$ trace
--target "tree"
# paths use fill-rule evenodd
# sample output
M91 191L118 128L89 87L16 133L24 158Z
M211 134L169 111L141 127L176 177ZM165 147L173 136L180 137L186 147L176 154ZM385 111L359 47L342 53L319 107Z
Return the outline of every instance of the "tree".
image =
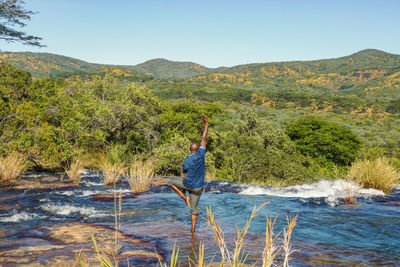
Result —
M310 116L302 118L297 121L287 125L287 133L296 145L298 150L304 155L309 156L320 161L322 163L327 163L329 162L344 166L349 165L354 161L361 147L361 141L355 133L344 126L329 122L324 121L315 117Z
M11 28L16 26L23 27L27 25L24 21L31 20L31 15L36 14L32 11L26 10L22 6L24 2L20 0L0 0L0 39L4 40L8 42L21 42L26 45L41 47L45 47L40 42L42 38L30 35L28 35L24 32Z

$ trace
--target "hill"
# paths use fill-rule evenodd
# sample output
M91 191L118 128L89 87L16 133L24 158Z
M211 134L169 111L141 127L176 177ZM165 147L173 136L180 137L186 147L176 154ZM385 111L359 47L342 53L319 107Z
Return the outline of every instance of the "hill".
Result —
M108 68L124 68L133 71L148 74L158 78L187 78L199 76L204 76L205 79L208 74L212 78L214 74L226 74L234 76L238 79L253 78L269 79L280 78L296 78L321 74L335 73L343 76L350 73L357 77L366 78L391 74L400 71L400 56L373 49L367 49L348 56L338 58L309 61L299 61L267 63L247 64L230 67L212 68L208 68L199 64L191 62L177 62L159 58L150 60L140 64L123 66L119 65L95 64L72 58L54 54L46 53L16 52L6 52L0 53L0 60L5 60L12 63L17 67L29 72L36 78L55 76L61 73L70 72L83 72L92 71Z
M153 59L137 65L120 65L98 64L90 63L80 60L55 54L45 53L19 52L2 52L0 55L0 60L4 60L23 70L31 73L34 78L40 78L63 75L64 77L67 72L79 74L87 72L94 73L97 71L102 72L106 69L124 69L136 73L140 73L161 78L184 78L206 74L212 72L212 69L210 69L198 64L190 62L181 62L171 61L164 59Z
M206 74L212 72L212 69L207 68L201 65L191 62L178 62L166 60L166 59L159 58L157 59L153 59L137 65L127 68L132 69L146 73L150 73L156 77L163 78L184 78Z
M2 52L0 55L0 60L4 60L13 64L14 66L31 73L33 77L38 78L42 78L46 77L55 76L60 73L70 72L85 71L89 71L101 68L103 66L99 64L88 63L84 61L64 56L54 54L46 53L18 52L19 53L11 52Z

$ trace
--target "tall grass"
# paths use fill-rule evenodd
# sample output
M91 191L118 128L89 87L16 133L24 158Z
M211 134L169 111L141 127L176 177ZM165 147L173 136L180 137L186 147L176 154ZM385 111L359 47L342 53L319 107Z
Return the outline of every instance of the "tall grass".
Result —
M12 153L5 157L0 157L0 180L1 182L8 181L12 180L18 177L19 174L23 171L26 166L27 160L26 162L26 158L23 154L19 153Z
M266 215L267 225L266 223L265 240L265 246L262 255L263 262L262 265L264 267L269 267L274 265L274 261L280 250L276 243L276 239L277 239L280 233L274 235L274 226L276 221L276 217L273 221L267 216Z
M210 207L207 207L206 213L207 218L203 217L211 228L213 232L215 240L219 248L221 255L221 266L231 266L235 267L244 265L247 257L244 250L244 240L250 226L251 222L256 216L258 211L270 202L266 202L257 207L255 206L249 218L242 229L236 228L236 237L234 246L234 250L230 249L224 238L224 234ZM279 252L283 249L283 262L280 266L288 267L289 265L290 256L293 252L291 245L291 239L293 231L297 221L297 215L292 219L287 216L287 226L283 230L283 240L281 246L276 242L282 231L275 235L274 230L275 221L266 216L267 220L265 244L265 247L262 254L262 267L276 266L275 259ZM202 255L198 256L204 258L204 250Z
M287 267L289 266L289 262L290 256L293 252L293 250L291 248L291 237L295 226L297 221L298 214L292 219L286 215L287 225L286 229L285 227L284 230L284 235L282 247L284 251L284 258L283 267Z
M97 257L102 266L107 267L118 267L119 265L119 264L114 254L113 255L114 261L114 265L108 256L102 251L99 248L95 239L93 235L92 236L92 241L94 245L97 255Z
M81 173L85 166L85 163L80 157L73 159L71 164L68 167L67 165L67 170L65 171L68 176L73 184L75 185L79 185L81 178Z
M367 159L354 162L350 168L348 175L349 179L359 184L365 188L372 188L376 189L381 190L387 194L395 187L395 184L399 182L400 175L398 170L391 164L387 158L383 157L381 157L371 160Z
M154 162L153 160L149 160L145 161L140 159L137 159L132 162L129 168L129 175L125 177L128 180L130 187L133 192L144 192L148 190L151 184L151 181L154 175Z
M175 243L172 251L171 260L169 266L170 267L174 267L179 266L178 263L179 247L179 245L177 248ZM161 267L168 267L168 264L166 263L161 262L161 260L159 257L159 263Z
M111 160L107 157L103 155L102 157L101 155L98 161L98 166L100 170L101 170L103 175L101 177L103 183L107 185L111 184L116 183L119 181L125 170L125 167L123 162L115 162Z
M114 182L114 216L115 222L114 220L115 225L114 234L114 254L117 255L118 255L120 249L120 245L119 234L121 226L120 220L122 211L122 193L120 190L118 197L118 203L117 200L116 186Z

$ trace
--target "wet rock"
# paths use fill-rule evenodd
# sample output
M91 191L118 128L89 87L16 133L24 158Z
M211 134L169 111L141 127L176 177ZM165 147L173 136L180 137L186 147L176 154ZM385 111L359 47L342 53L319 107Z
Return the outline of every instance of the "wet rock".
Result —
M109 193L106 193L102 194L97 194L91 197L90 200L94 201L109 202L113 202L115 199L116 198L118 202L118 200L120 196L119 194ZM122 193L121 196L122 199L133 198L135 198L140 195L144 193L144 192L142 193Z
M17 241L13 244L8 245L2 244L0 250L0 266L14 266L20 264L24 266L74 266L79 257L85 263L90 266L100 266L91 236L93 236L101 252L111 259L121 260L121 262L126 263L128 258L130 263L153 262L157 263L159 259L164 260L164 256L156 252L161 250L159 247L147 241L140 240L106 226L83 223L63 223L49 227L41 228L42 236Z
M67 181L63 181L59 176L54 175L50 176L30 177L25 177L23 176L16 179L3 184L1 186L9 189L20 190L40 190L47 191L61 189L65 189L75 187L73 184Z

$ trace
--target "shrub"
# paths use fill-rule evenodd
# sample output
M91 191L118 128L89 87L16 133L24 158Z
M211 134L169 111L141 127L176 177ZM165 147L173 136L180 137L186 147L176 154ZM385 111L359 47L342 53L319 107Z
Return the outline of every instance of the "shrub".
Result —
M184 158L190 153L189 150L190 142L187 138L183 137L176 133L173 138L170 139L168 143L162 145L155 149L154 153L155 161L155 171L160 174L167 175L171 175L180 176L182 171L182 166Z
M234 123L233 130L212 135L210 139L210 151L213 155L216 169L216 176L221 179L226 179L237 182L254 183L261 183L265 185L272 185L278 182L282 184L289 185L310 180L313 175L311 171L307 166L308 162L306 158L297 151L295 145L285 133L283 130L278 127L267 124L263 124L248 118L242 119Z
M383 157L380 157L374 160L360 160L352 164L348 174L348 178L358 183L365 188L372 188L376 189L381 190L387 194L390 190L394 189L395 183L399 182L400 174L398 170L391 164L387 158Z
M317 159L322 163L334 163L342 166L349 165L355 160L361 147L361 141L354 132L344 126L329 122L324 121L315 117L309 116L288 124L286 129L289 136L295 143L298 150L304 155Z
M25 168L26 164L26 159L24 155L20 153L13 153L5 157L0 157L0 181L2 182L12 180L16 178L22 171Z

